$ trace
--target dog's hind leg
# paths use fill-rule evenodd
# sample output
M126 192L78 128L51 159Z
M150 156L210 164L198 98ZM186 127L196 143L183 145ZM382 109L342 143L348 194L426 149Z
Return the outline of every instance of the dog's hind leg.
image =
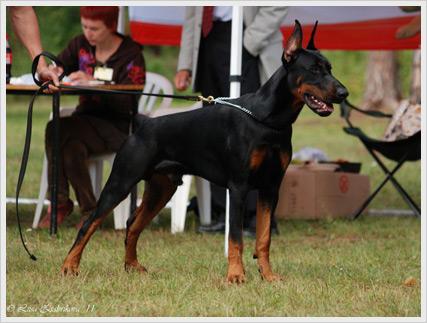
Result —
M63 275L77 275L78 273L81 256L86 245L90 238L102 221L129 193L131 189L142 177L146 168L144 166L148 163L149 159L141 153L133 153L135 150L134 145L131 141L120 152L117 156L110 176L102 192L96 208L89 218L83 224L78 233L77 237L64 262L61 271ZM136 166L134 167L129 167L129 164Z
M245 274L242 257L243 253L243 239L242 235L243 227L244 202L246 198L247 192L246 190L242 190L230 189L230 234L228 242L228 259L227 282L232 283L241 283L245 282Z
M141 204L136 211L133 219L128 221L128 225L126 233L125 248L125 270L128 271L133 269L144 273L147 270L137 261L137 252L136 250L138 238L143 230L166 204L170 199L176 190L177 186L173 182L167 175L154 174L145 184L145 188Z
M83 224L79 231L76 239L65 260L61 270L63 275L78 275L79 265L82 253L87 243L92 235L96 230L106 216L126 197L134 183L133 181L125 181L129 183L120 182L120 185L108 185L108 181L104 189L98 202L97 207L91 215Z

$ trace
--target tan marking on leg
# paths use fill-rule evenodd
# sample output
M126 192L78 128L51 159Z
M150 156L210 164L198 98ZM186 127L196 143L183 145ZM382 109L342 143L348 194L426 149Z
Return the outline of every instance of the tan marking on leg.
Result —
M142 217L144 217L144 202L141 203L137 210L136 209L135 219L128 230L126 239L125 254L125 271L135 270L139 272L143 273L147 271L145 267L139 264L137 257L137 250L136 252L137 242L138 238L143 229L143 224ZM143 201L146 195L144 192L144 196Z
M106 214L92 222L85 234L72 248L65 259L61 269L62 276L71 275L79 275L79 265L83 251L90 238L96 230L97 228L105 217L111 211L104 213Z
M250 160L250 169L255 170L257 170L262 163L265 157L267 151L266 148L256 148L258 149L254 149L251 153Z
M166 175L154 175L146 184L146 186L141 204L136 211L135 219L131 225L127 233L127 240L125 254L125 270L135 270L142 273L146 272L146 268L139 263L137 259L137 250L136 250L138 238L143 230L166 204L173 195L177 188Z
M229 238L228 249L228 264L227 283L235 283L239 284L245 282L245 274L243 266L242 256L243 252L243 242L240 244L236 242Z
M261 277L269 282L279 280L281 279L279 275L273 273L270 263L269 256L269 252L271 240L270 224L271 220L271 209L258 200L257 206L256 221L256 241L255 252L254 256L257 260Z

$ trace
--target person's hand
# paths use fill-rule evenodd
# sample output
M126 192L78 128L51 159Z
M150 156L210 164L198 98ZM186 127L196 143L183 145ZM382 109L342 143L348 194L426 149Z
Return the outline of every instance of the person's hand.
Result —
M87 84L90 80L94 80L93 76L86 73L82 71L77 71L72 73L68 76L70 80L72 85Z
M175 86L178 91L182 91L186 90L190 83L190 74L189 70L181 70L177 72L174 79Z
M51 65L47 66L46 64L39 64L39 66L37 69L37 73L40 80L45 82L51 80L53 81L54 85L50 84L48 89L44 92L51 93L59 91L58 85L59 86L60 85L59 81L58 76L62 74L63 70L61 67L59 67Z

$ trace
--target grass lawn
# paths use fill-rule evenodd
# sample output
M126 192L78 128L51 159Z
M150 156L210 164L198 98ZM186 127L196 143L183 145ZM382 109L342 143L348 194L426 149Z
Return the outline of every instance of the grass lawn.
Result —
M356 222L340 220L332 221L279 221L280 236L273 236L271 255L273 268L284 277L283 281L272 284L262 281L252 256L255 241L247 237L244 255L247 283L240 286L231 286L225 283L226 260L223 254L223 235L202 235L194 233L195 222L191 216L184 234L171 235L169 231L168 213L164 212L160 217L161 221L142 234L139 245L139 256L142 264L148 268L148 274L126 273L123 268L124 232L113 230L110 222L96 233L86 249L82 259L80 276L63 278L59 274L60 266L76 235L73 225L78 219L76 215L60 228L57 239L50 238L46 230L26 232L29 246L40 259L35 263L23 252L13 220L9 220L7 254L7 302L10 316L262 316L420 316L420 221L413 218L382 218L366 217ZM31 217L32 208L24 208L25 219ZM405 280L412 278L413 284L405 284Z

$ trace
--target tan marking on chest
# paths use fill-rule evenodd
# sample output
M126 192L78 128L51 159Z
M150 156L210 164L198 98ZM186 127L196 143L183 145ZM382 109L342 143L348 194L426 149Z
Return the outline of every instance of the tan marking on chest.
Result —
M289 153L285 152L282 152L280 153L281 165L284 170L286 170L290 162L290 157Z
M257 148L252 151L250 158L250 169L255 170L257 170L264 160L267 152L266 148Z

